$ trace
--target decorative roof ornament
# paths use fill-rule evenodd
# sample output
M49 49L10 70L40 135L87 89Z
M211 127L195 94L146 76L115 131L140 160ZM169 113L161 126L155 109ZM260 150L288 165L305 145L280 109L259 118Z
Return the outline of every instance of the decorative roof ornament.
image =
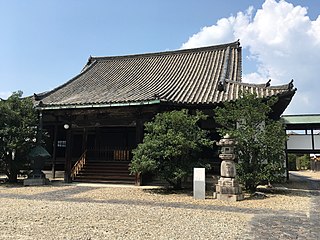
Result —
M155 93L153 97L154 97L155 100L159 100L160 98L160 94L156 93Z
M86 65L88 65L88 66L92 63L93 59L94 58L90 55L89 57Z
M267 83L266 82L265 87L269 87L271 84L271 79L269 79Z
M38 101L41 99L35 92L34 94L34 98L37 102Z
M293 81L295 80L292 79L288 85L288 90L292 90L294 86Z
M225 81L221 81L223 80L219 81L218 85L218 89L221 93L221 91L225 91Z

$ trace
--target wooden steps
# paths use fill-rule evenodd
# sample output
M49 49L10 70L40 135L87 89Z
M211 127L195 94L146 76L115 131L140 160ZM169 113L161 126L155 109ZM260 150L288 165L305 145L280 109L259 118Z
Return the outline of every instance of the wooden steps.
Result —
M88 160L83 168L74 179L75 182L79 182L102 183L109 183L134 184L135 180L135 175L130 175L130 171L128 169L130 162L124 161L100 161Z

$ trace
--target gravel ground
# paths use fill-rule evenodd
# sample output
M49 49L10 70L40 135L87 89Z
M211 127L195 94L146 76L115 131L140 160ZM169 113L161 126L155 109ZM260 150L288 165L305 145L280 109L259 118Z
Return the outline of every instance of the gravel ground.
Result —
M267 193L267 198L251 198L247 195L245 201L235 202L226 202L213 199L210 192L205 200L194 200L190 191L168 193L162 189L121 186L75 184L67 185L59 183L54 183L48 186L30 187L0 185L0 239L256 239L255 228L260 226L256 220L253 225L253 219L264 219L273 215L275 220L280 216L293 216L297 219L309 220L312 203L312 194L307 191L289 191L275 194ZM282 239L293 239L284 234Z

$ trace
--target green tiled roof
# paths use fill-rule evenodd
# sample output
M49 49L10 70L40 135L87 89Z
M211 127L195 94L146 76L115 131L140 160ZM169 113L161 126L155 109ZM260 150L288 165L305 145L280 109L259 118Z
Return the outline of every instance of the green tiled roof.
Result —
M299 125L303 124L307 125L308 124L320 124L320 114L310 114L306 115L283 115L282 117L284 120L286 124L295 125Z

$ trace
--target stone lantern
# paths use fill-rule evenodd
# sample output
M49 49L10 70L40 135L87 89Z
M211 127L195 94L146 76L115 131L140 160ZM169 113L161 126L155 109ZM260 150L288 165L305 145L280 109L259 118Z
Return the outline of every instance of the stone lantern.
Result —
M243 200L243 196L241 187L239 185L238 181L235 179L236 175L236 171L234 159L236 158L234 151L234 147L236 143L234 139L232 139L228 134L222 138L217 144L217 145L221 147L221 154L219 154L220 159L222 159L221 166L221 176L216 185L216 191L213 196L218 199L224 200L235 201Z
M29 154L29 157L31 161L32 172L28 175L28 178L24 180L24 185L27 186L41 185L45 185L48 181L45 176L45 175L42 171L44 167L45 161L47 159L51 157L51 155L40 145L38 145L31 149L31 150Z
M37 134L37 142L36 146L31 149L28 155L29 158L31 162L32 173L28 174L28 179L24 179L24 184L25 186L44 185L49 181L45 176L45 175L42 171L44 167L45 163L45 160L51 158L51 156L45 148L41 146L42 138L42 112L40 109L39 114L39 122ZM41 104L41 100L40 103L38 104Z

